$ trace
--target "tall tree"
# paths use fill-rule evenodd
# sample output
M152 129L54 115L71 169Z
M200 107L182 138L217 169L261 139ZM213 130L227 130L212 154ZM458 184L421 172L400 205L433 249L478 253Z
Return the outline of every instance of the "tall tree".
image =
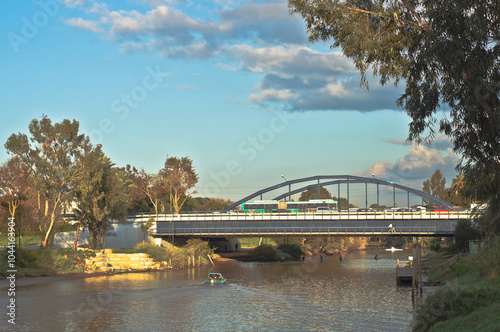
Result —
M447 196L445 193L445 190L446 180L443 176L442 172L438 168L433 174L430 179L425 180L423 183L423 189L422 189L424 192L441 199L445 200Z
M83 148L90 140L82 134L79 134L79 123L75 120L71 121L66 119L59 123L52 124L51 120L44 116L39 120L34 118L29 125L30 137L24 134L12 134L8 139L5 145L6 150L11 154L18 157L22 162L28 166L39 197L39 218L44 227L45 234L41 244L42 248L47 248L52 241L56 226L59 220L63 204L73 192L74 182L80 175L80 165L79 160L82 156Z
M125 207L128 197L128 187L131 183L124 171L115 167L108 157L104 155L99 146L89 149L82 161L82 175L76 182L74 191L75 205L74 211L80 222L79 228L81 227L89 230L89 239L92 248L102 248L104 244L105 235L109 225L109 219L114 219L124 222L127 215L127 211ZM78 238L75 238L74 248L76 248Z
M154 174L148 173L142 170L138 173L141 179L140 184L140 190L146 195L150 202L153 206L156 218L154 219L157 220L158 218L158 214L161 204L165 201L167 194L169 184L165 181L164 175L161 171Z
M174 211L178 213L182 207L189 195L196 193L195 186L198 181L198 177L192 164L192 160L188 157L167 157L164 167L160 172L161 175L171 191L171 199Z
M29 170L27 166L20 161L19 157L12 157L0 166L0 203L5 206L8 210L11 218L15 218L16 212L23 201L27 200L32 184L29 175Z
M147 212L152 211L152 207L149 199L142 189L146 186L144 182L143 171L139 170L135 167L127 164L126 167L120 169L128 176L128 177L132 184L129 188L129 196L126 207L129 212Z
M472 1L406 0L288 0L291 13L298 13L304 18L311 41L332 41L332 47L340 47L345 55L352 59L362 75L362 83L366 86L366 72L372 68L375 75L379 75L381 84L385 84L392 78L396 84L405 81L406 87L398 102L412 119L409 128L409 139L418 142L432 140L437 127L451 138L456 152L463 156L458 166L463 173L470 188L468 193L490 203L493 215L500 216L500 119L500 3L494 0ZM449 115L437 119L436 114L444 107Z

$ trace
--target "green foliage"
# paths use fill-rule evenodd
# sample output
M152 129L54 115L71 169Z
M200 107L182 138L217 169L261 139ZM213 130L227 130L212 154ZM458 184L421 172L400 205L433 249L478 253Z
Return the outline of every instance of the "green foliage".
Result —
M500 315L497 314L500 312L500 303L498 302L479 308L466 315L455 317L442 322L440 322L433 326L429 331L433 332L455 332L459 331L474 332L493 332L500 331Z
M189 239L187 242L186 248L191 255L204 257L208 254L213 254L213 250L212 250L207 242L200 239L192 238L194 239Z
M199 239L192 239L188 241L187 245L181 248L177 247L163 247L144 242L139 244L134 248L120 249L114 249L113 252L118 253L145 253L151 256L155 260L159 262L166 262L171 263L171 267L180 268L187 266L187 262L194 256L197 261L201 260L202 265L207 263L207 254L212 254L213 250L209 247L208 242L205 242Z
M437 169L431 177L431 178L424 181L423 184L423 191L435 197L437 197L441 199L446 199L445 190L446 180L443 175L440 169Z
M457 252L465 252L469 250L469 240L477 240L481 238L480 232L471 224L470 220L460 220L457 225L454 235L454 246L452 246L450 250Z
M440 252L441 250L441 245L440 241L436 240L434 240L430 243L429 248L429 249L435 252Z
M127 214L125 206L128 199L128 188L132 183L121 169L115 167L111 161L101 150L100 146L95 147L87 146L81 162L81 174L75 185L74 196L76 199L76 207L74 210L77 217L81 222L81 226L89 230L90 235L89 238L91 248L100 249L104 244L104 237L108 228L107 218L111 218L124 222Z
M94 251L83 251L61 250L52 249L44 250L34 250L18 249L16 252L16 265L19 277L28 276L38 276L73 273L83 273L83 267L84 259L95 255ZM5 276L8 269L6 265L7 263L7 252L5 251L0 252L0 258L2 263L2 267L0 274Z
M296 244L281 244L277 249L282 252L289 254L292 258L296 259L300 259L304 253L303 252L300 246Z
M451 258L442 254L430 253L424 257L424 264L433 266L430 282L446 283L439 291L426 299L425 303L418 308L413 331L496 331L500 325L500 320L497 314L500 307L500 239L485 243L485 248L477 253L463 257L455 256Z
M167 249L164 248L153 244L147 243L141 243L136 246L136 249L140 252L146 253L148 254L154 259L159 262L168 261L169 257Z
M44 115L41 120L35 119L31 121L29 127L30 137L24 134L12 134L5 144L6 150L11 154L18 157L24 165L28 166L30 178L34 181L34 190L38 191L41 207L45 204L47 208L44 213L40 210L38 214L40 227L46 233L42 242L43 247L47 248L52 241L63 205L66 201L71 200L75 186L75 182L81 174L81 167L80 163L83 151L90 146L90 139L79 133L79 123L75 120L71 121L66 119L58 123L54 123Z
M273 246L264 244L259 246L254 249L254 257L259 260L268 261L274 261L278 259L279 258L277 255L277 251Z
M320 197L318 198L317 195L318 195L317 188L312 188L302 192L299 198L299 201L308 201L314 199L328 199L332 199L332 196L328 190L324 187L320 187Z
M475 265L477 269L483 277L490 278L496 278L500 277L500 238L497 238L486 241L485 244L484 249L479 251L475 256Z
M172 205L175 212L179 212L190 194L197 193L194 189L195 186L198 181L198 176L192 164L192 160L188 157L167 157L164 167L159 173L163 179L167 180L170 189Z
M186 201L185 205L182 208L183 211L221 211L234 202L220 198L196 197L191 197L189 196Z
M413 331L429 331L429 329L439 322L448 320L452 318L465 316L469 315L472 311L492 305L498 307L499 303L500 291L495 288L477 288L471 287L463 288L459 286L447 286L442 288L432 295L427 298L425 303L418 308Z

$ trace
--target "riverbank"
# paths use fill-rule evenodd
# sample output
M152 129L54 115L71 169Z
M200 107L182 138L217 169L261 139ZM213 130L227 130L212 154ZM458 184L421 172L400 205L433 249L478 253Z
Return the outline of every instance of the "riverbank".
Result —
M460 256L447 257L441 254L431 253L425 257L432 267L429 273L429 285L440 285L439 289L433 294L427 297L425 301L417 310L413 331L451 331L455 332L462 331L500 331L500 294L500 244L498 240L492 242L483 250L475 254Z

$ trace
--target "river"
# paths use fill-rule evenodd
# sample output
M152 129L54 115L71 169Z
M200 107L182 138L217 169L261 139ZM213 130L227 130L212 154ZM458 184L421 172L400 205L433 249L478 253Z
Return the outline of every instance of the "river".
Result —
M133 273L87 278L63 280L16 288L16 322L15 329L2 323L0 329L23 331L250 331L410 331L415 308L411 295L411 286L397 286L395 280L396 258L406 260L410 252L389 252L380 250L345 253L342 262L337 255L302 262L256 263L239 263L208 267L174 270L165 272ZM227 284L220 286L202 284L208 272L221 272L228 280ZM2 295L1 304L5 309L6 299ZM373 259L376 253L380 259Z

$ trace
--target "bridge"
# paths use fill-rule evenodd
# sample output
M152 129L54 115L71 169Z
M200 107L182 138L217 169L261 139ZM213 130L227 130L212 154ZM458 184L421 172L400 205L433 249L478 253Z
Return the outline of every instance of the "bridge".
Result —
M370 213L331 212L333 213L204 213L160 214L152 234L158 236L168 236L173 234L177 236L203 237L266 236L288 236L309 235L338 236L452 236L456 227L458 220L472 218L470 212L454 212L443 214L432 212ZM149 215L135 217L144 221L152 217Z
M459 220L474 218L472 212L446 211L434 212L420 211L400 212L396 210L380 211L380 200L381 186L392 193L392 204L397 207L395 190L399 190L398 199L403 192L406 206L410 207L410 195L417 197L422 203L431 202L436 205L451 208L452 204L430 195L422 191L378 179L347 175L328 175L310 177L282 182L256 192L236 202L221 212L165 213L159 214L152 232L153 236L223 237L252 236L292 236L311 235L334 236L452 236ZM293 195L311 189L316 189L319 198L320 188L326 186L337 186L338 197L342 197L340 188L344 185L348 204L350 200L350 187L354 184L364 184L365 207L368 207L368 185L376 187L376 211L345 211L266 213L245 212L234 210L243 203L259 197L262 201L263 195L284 188L288 190L277 195L271 200L290 200ZM155 214L141 214L133 217L138 221L146 221ZM292 185L312 182L313 184L301 185L297 188L292 189Z

